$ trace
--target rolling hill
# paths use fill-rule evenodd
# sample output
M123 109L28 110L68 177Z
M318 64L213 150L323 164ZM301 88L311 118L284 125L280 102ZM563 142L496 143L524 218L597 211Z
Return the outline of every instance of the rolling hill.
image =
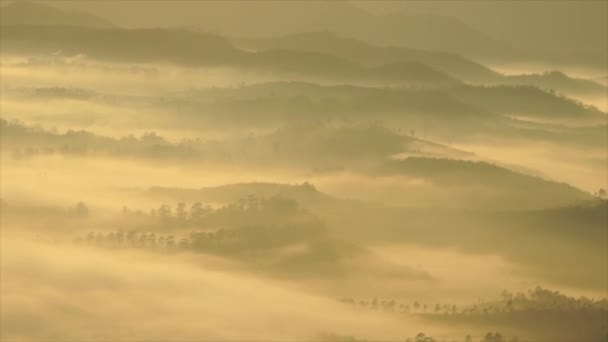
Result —
M320 32L300 33L273 38L250 38L232 39L235 45L246 49L255 50L282 49L296 51L318 52L336 56L368 65L378 65L405 62L423 63L435 69L454 76L465 81L478 82L485 82L497 79L500 75L480 64L453 53L419 50L402 47L380 47L358 40L341 37L333 32Z
M4 6L0 7L0 26L17 25L54 25L75 26L99 28L111 28L116 26L111 22L98 16L82 11L64 11L53 7L27 1L16 1Z
M282 50L269 50L258 52L248 52L235 48L225 39L217 35L174 29L97 29L67 26L9 25L0 30L2 53L27 54L55 54L59 51L64 56L82 55L103 60L137 63L158 62L168 62L186 66L215 67L227 67L272 73L286 76L293 75L338 81L381 82L391 82L398 85L442 86L460 84L460 81L446 74L419 63L399 63L368 68L342 58L320 53Z
M436 51L419 50L395 46L378 46L366 43L360 40L346 38L331 32L307 32L273 38L250 38L232 39L235 45L251 50L282 49L296 51L316 52L336 56L366 65L377 65L408 62L409 63L422 63L466 82L474 84L499 85L530 85L545 89L551 89L569 95L587 95L602 96L606 94L607 89L603 84L589 80L571 77L561 72L556 71L534 74L510 75L503 75L479 63L456 54Z

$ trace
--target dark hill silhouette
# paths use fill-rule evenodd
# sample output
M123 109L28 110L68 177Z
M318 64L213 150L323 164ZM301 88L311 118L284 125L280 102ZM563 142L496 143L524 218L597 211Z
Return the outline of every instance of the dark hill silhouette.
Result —
M503 79L501 83L514 85L519 84L532 85L541 88L554 90L562 93L569 94L586 95L605 96L608 90L605 86L592 80L571 77L559 71L552 71L540 74L527 74L507 76Z
M137 2L127 3L82 5L77 3L55 3L55 5L65 8L94 11L126 27L187 27L213 31L226 35L248 37L272 36L319 30L326 30L336 32L342 36L355 38L378 44L404 46L414 48L446 51L464 54L469 56L488 55L502 56L513 53L508 45L452 17L427 14L420 14L411 15L399 13L387 15L374 15L346 1L310 1L288 2L273 1L263 2L208 2L184 1L179 3L171 2L153 2L146 5L146 15L135 15L141 12L141 4Z
M401 63L373 68L367 68L345 59L321 53L280 50L269 50L256 53L242 51L234 47L225 39L216 35L175 29L96 29L65 26L49 26L15 25L4 26L0 34L3 52L24 53L55 53L59 51L66 55L82 54L94 58L116 61L139 62L171 62L184 65L203 66L219 66L259 70L341 81L347 80L364 81L387 81L402 85L442 86L459 84L461 81L419 63Z
M579 230L581 226L585 229L594 230L598 233L602 233L608 223L608 216L606 216L608 209L608 200L594 199L571 204L567 206L529 211L509 211L501 214L503 221L518 221L525 220L531 225L535 225L542 228L537 228L542 230L553 231L559 230L562 233L568 233L574 239L580 234ZM512 218L512 220L505 220L506 217Z
M0 7L0 25L63 25L102 28L106 28L115 27L115 25L108 21L95 15L84 12L80 12L64 11L53 7L27 1L16 1L7 5Z
M479 162L441 158L411 157L406 159L388 162L377 171L381 174L394 175L398 174L427 180L453 194L455 198L462 196L473 202L478 202L480 206L484 207L508 209L513 208L529 208L542 209L567 205L574 203L591 199L591 195L565 183L559 183L549 180L524 174L485 162ZM458 207L457 202L452 205Z
M399 81L402 80L413 81L412 83L417 84L440 85L445 86L456 85L461 82L455 79L454 79L442 72L436 70L423 64L415 62L398 62L400 63L386 64L368 69L368 71L370 78L375 79L379 78L389 80Z
M456 54L443 52L419 50L402 47L380 47L366 43L360 40L345 38L331 32L330 31L301 33L274 38L232 39L235 44L244 48L257 50L270 49L283 49L297 51L318 52L333 55L368 65L376 65L406 62L423 63L435 69L457 77L466 81L483 82L497 79L500 75L482 65Z
M324 53L367 65L374 65L400 63L421 63L467 82L477 84L486 84L531 85L546 89L551 89L570 95L599 95L603 96L606 92L606 87L591 80L573 78L557 71L538 74L530 74L506 76L492 70L481 64L456 54L434 51L419 50L393 46L381 47L366 43L360 40L345 38L334 33L325 31L293 34L275 38L239 39L232 39L235 45L254 50L277 49Z
M608 31L607 22L608 4L604 1L568 1L550 2L536 1L532 2L514 1L472 1L468 2L450 1L429 1L413 0L405 2L391 2L392 11L401 11L405 13L416 14L431 13L441 15L452 16L501 40L526 49L552 52L557 57L570 55L572 61L572 57L581 52L598 52L605 56L608 46ZM371 11L376 7L386 7L387 3L367 2L357 2L358 6Z
M474 104L479 107L487 110L491 110L506 114L530 116L540 118L546 118L559 119L566 118L604 122L606 115L594 107L585 106L580 102L552 92L543 90L532 86L504 86L478 87L464 86L453 89L453 94L462 101Z
M176 27L215 32L225 35L244 37L265 37L321 30L336 32L342 36L359 39L375 44L451 52L486 61L505 63L528 63L532 61L557 65L589 66L606 70L606 6L599 1L588 1L582 4L567 2L556 4L540 2L533 4L501 3L497 6L482 3L454 4L409 2L403 4L403 11L375 15L347 1L314 1L284 2L230 1L226 2L196 1L107 2L59 1L47 0L43 2L62 9L90 12L108 19L124 27ZM142 6L147 8L142 16Z
M299 113L311 116L318 112L324 119L326 111L332 111L336 117L343 113L354 117L372 112L389 114L393 113L403 117L424 114L423 118L431 121L433 117L462 119L471 118L487 120L503 116L523 116L546 120L572 120L581 123L604 122L606 114L593 107L586 106L575 100L531 86L474 86L464 85L441 89L393 89L344 85L326 86L305 82L270 82L234 89L205 89L193 91L188 95L213 99L218 104L230 102L237 111L236 105L240 100L250 111L265 110L261 105L265 103L267 112L278 106L286 113L289 106L292 115Z
M189 31L173 29L136 29L130 30L114 28L110 29L99 29L65 26L16 25L3 27L0 33L3 51L46 53L60 51L66 55L84 54L95 58L136 62L144 62L159 61L198 65L228 63L238 58L243 53L225 40L215 35L195 33Z

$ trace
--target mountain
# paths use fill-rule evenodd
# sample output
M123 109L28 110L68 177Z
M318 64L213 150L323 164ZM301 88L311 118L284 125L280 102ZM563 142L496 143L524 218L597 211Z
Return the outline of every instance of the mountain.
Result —
M196 90L178 95L183 99L195 99L216 105L215 110L220 110L223 104L233 112L246 111L253 113L270 113L274 111L285 113L284 120L289 117L285 114L313 117L326 118L327 112L337 119L341 117L360 118L374 112L377 118L419 116L424 120L461 120L472 119L482 121L495 120L501 117L524 116L548 122L564 120L570 120L579 124L605 122L606 114L595 108L586 106L579 102L558 94L530 86L480 86L462 85L441 89L389 89L377 87L345 86L324 86L312 83L300 82L270 82L235 88L221 88ZM200 111L214 111L210 107Z
M585 106L580 102L552 92L543 90L533 86L515 86L503 85L499 86L477 87L465 86L452 89L452 94L461 101L472 104L485 110L513 116L524 116L548 120L555 120L568 119L582 124L591 122L600 123L605 122L607 115L594 107Z
M459 207L463 204L458 202L458 198L474 203L478 206L503 210L516 208L527 209L542 209L563 206L591 199L591 195L565 183L559 183L541 178L524 174L485 162L478 162L462 160L441 158L411 157L406 159L389 162L383 165L377 172L384 175L399 175L421 180L431 185L428 192L436 192L435 196L442 191L451 194L450 198L444 199L452 207ZM536 196L529 196L532 192Z
M562 93L579 95L606 96L608 89L602 84L592 80L570 77L562 72L556 71L552 71L540 74L530 74L514 75L505 77L501 83L506 84L519 84L532 85L541 88L554 90Z
M351 32L338 30L336 32L340 33L344 32L344 36L353 37L382 45L400 46L419 49L451 52L475 58L495 58L499 56L509 56L518 54L517 48L505 43L467 25L454 17L429 14L413 15L401 13L378 17L375 23L364 29L362 25L351 27Z
M387 6L386 2L357 4L345 1L228 1L224 2L175 0L171 2L131 0L119 1L74 1L46 0L44 4L71 11L82 11L96 14L125 27L168 27L192 29L239 37L268 37L314 31L331 31L345 37L360 39L373 44L398 46L419 49L452 52L486 62L507 63L537 62L542 64L550 63L555 67L565 65L606 69L606 45L608 28L605 2L597 1L548 3L538 2L533 4L512 2L490 3L477 2L459 3L440 1L427 2L409 1L390 11L375 15L360 7Z
M83 54L91 57L103 59L145 63L153 61L170 62L189 64L217 64L221 62L230 62L242 53L225 40L215 35L195 33L189 31L173 29L134 29L130 30L115 28L90 28L67 26L15 25L3 27L0 33L2 40L2 48L4 52L25 53L55 53L59 51L68 56Z
M374 44L406 46L412 48L448 51L473 56L502 56L513 53L510 46L472 27L453 17L428 14L408 15L404 14L374 15L346 1L238 1L216 2L183 1L179 0L169 2L153 1L149 2L135 1L107 2L72 2L50 1L53 5L64 8L92 11L126 27L185 27L218 33L223 35L247 37L265 37L321 30L336 32L342 36L361 39ZM146 15L141 15L141 7L146 6Z
M521 173L485 162L477 162L453 159L417 157L411 157L403 160L389 161L379 165L376 169L369 169L370 175L386 175L404 177L400 179L417 179L421 181L418 190L424 189L425 195L415 196L410 193L393 193L393 206L456 208L471 207L505 211L517 209L537 210L563 206L590 200L591 195L567 184L552 181ZM249 196L266 197L278 196L295 200L311 208L320 209L319 205L361 205L350 201L345 201L318 191L313 185L306 183L297 185L270 183L239 183L198 189L156 187L144 190L142 194L146 197L151 197L173 202L230 203ZM529 192L534 192L538 196L530 197ZM374 196L370 196L370 201L375 202ZM447 191L451 196L443 196Z
M345 38L334 33L325 31L326 32L314 32L300 33L273 38L236 38L231 40L235 45L250 50L258 50L281 49L295 51L317 52L332 55L367 65L373 66L405 62L412 63L421 63L465 81L482 82L494 80L500 77L498 73L480 64L453 53L420 50L401 47L381 47L366 43L360 40Z
M63 55L70 56L80 54L95 58L115 61L143 63L150 62L168 62L190 66L217 66L230 67L281 74L287 76L311 77L335 81L373 81L390 82L396 85L446 86L460 84L460 81L446 74L419 63L398 63L378 67L368 68L342 58L315 52L305 52L282 50L266 50L258 52L247 52L236 48L224 38L213 34L195 32L179 29L121 29L117 28L105 29L97 29L68 26L13 25L4 27L0 33L3 52L56 54L59 50Z
M402 13L412 15L434 14L455 17L473 27L487 33L496 38L527 50L539 50L563 56L597 52L605 56L608 48L608 3L604 1L536 1L532 2L512 1L475 1L459 2L444 0L428 1L413 0L405 2L379 2L363 1L355 2L355 5L378 15L385 15L389 13Z
M481 64L456 54L436 51L419 50L394 46L382 47L366 43L360 40L345 38L331 32L307 32L273 38L235 38L231 40L235 45L247 50L262 51L270 49L280 49L321 53L339 57L366 65L377 65L399 63L420 63L464 81L476 84L509 85L530 85L545 89L551 89L570 96L602 96L606 94L607 88L600 83L590 80L571 77L561 72L556 71L539 74L503 75Z
M76 26L100 28L107 28L116 27L112 23L95 15L84 12L76 11L64 11L53 7L27 1L16 1L7 5L0 7L0 25L4 26L9 25L55 25Z

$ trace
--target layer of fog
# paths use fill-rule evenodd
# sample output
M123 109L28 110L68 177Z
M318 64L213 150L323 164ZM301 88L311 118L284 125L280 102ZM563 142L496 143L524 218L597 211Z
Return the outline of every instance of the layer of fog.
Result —
M537 286L556 289L563 293L575 296L584 296L601 299L606 294L600 289L592 290L566 286L548 281L527 272L523 266L498 255L484 255L467 253L452 247L437 248L416 246L411 244L388 243L379 245L374 245L371 249L383 259L401 265L423 270L433 276L434 282L429 282L423 287L409 288L410 295L428 302L453 302L457 304L467 304L479 299L491 298L504 289L511 291L526 291Z
M570 184L591 193L608 186L608 157L604 148L582 150L559 144L547 144L513 143L507 144L496 141L487 143L457 144L452 145L456 148L474 152L477 158L488 160L499 160L504 163L525 167L535 171L549 179Z
M321 333L331 333L386 340L394 340L414 335L425 325L413 318L393 317L383 313L354 311L332 300L304 292L298 286L270 281L212 266L214 261L200 256L163 256L123 251L114 253L76 248L66 244L52 245L22 241L4 236L2 242L2 339L14 341L59 339L63 341L102 340L281 340L311 340ZM439 329L429 326L428 329L440 333Z
M550 70L559 70L571 77L590 80L608 87L606 77L607 69L595 69L576 67L565 65L526 64L490 64L489 66L494 70L503 74L512 76L528 74L541 74ZM608 92L602 96L590 96L583 94L567 94L570 96L582 102L587 105L593 106L606 113L608 112Z
M515 291L542 285L571 294L597 298L606 294L544 279L542 274L531 272L524 264L497 253L473 253L460 249L415 244L414 236L389 244L366 245L375 259L357 259L359 274L341 279L307 279L297 284L253 274L225 260L187 254L166 256L134 251L113 252L73 247L70 240L94 227L109 232L117 227L102 226L103 221L85 221L68 235L60 236L58 222L42 222L50 227L43 238L61 238L65 243L53 246L21 240L10 235L18 230L23 237L28 228L16 222L2 228L2 337L12 340L56 337L62 340L107 339L218 339L222 340L255 339L266 340L309 339L322 332L376 339L401 339L423 331L438 337L461 338L465 332L429 326L407 316L398 318L346 308L333 300L338 296L399 298L432 302L470 303L479 298L495 296L505 288ZM470 186L443 186L418 176L374 174L342 167L339 159L334 164L278 167L269 161L256 164L224 163L168 163L160 158L122 159L109 156L40 156L16 160L4 149L0 163L2 208L25 206L67 208L82 200L90 208L93 218L115 215L123 206L148 211L168 202L140 194L151 187L196 189L234 183L259 182L298 184L311 181L322 192L339 199L355 200L375 206L388 206L397 210L417 208L471 207L476 194L495 198L494 189ZM65 130L83 128L99 134L117 137L155 130L173 142L188 137L220 137L227 140L245 134L239 130L216 131L163 126L163 121L174 113L137 105L137 96L155 96L204 87L231 87L277 79L255 75L244 75L228 70L183 69L171 66L133 66L96 63L81 57L66 62L63 58L54 65L45 60L37 68L36 61L7 61L3 58L0 72L2 117ZM456 158L490 161L521 172L571 184L590 193L608 185L605 149L579 148L570 145L496 139L491 141L447 144L455 149L476 154L440 151ZM54 100L37 102L4 95L4 91L22 88L73 87L115 96L133 97L118 105L83 100ZM345 240L357 240L347 226L354 206L341 213L330 207L324 209L343 223L339 231ZM397 222L380 216L368 216L367 234L374 235L381 224L409 226L408 218ZM403 271L408 277L390 276Z

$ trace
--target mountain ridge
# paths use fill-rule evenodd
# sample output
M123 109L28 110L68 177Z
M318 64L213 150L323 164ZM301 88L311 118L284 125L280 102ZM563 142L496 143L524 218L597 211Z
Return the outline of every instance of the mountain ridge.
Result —
M0 7L0 26L30 24L43 25L60 25L77 26L97 28L112 28L117 26L108 20L90 13L79 11L64 11L52 6L48 6L24 0L19 0Z

